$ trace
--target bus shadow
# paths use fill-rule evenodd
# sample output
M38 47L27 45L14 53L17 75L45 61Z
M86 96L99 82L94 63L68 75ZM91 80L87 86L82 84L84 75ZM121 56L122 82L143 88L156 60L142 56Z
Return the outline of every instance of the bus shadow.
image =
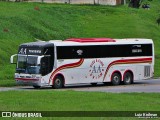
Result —
M100 83L96 85L87 84L83 84L71 85L66 86L63 88L62 89L76 88L89 88L102 87L113 87L124 86L131 86L142 85L146 85L149 83L143 82L136 82L132 84L126 85L124 85L122 82L120 85L116 85L116 86L111 84L109 81L108 83L102 84L104 83Z
M35 87L29 86L23 86L18 88L21 90L65 90L69 89L67 90L74 89L78 88L76 89L81 88L91 88L106 87L111 87L126 86L131 86L146 85L150 83L148 83L144 81L145 82L134 82L134 83L129 85L125 85L122 83L119 85L115 86L113 85L109 82L105 83L106 84L100 83L96 84L98 85L85 84L81 84L67 85L64 87L60 89L53 89L51 86L47 87L42 87L38 89L33 88Z

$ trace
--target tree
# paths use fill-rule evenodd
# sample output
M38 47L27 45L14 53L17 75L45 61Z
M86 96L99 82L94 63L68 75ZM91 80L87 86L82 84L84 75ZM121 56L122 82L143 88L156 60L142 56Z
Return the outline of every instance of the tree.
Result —
M130 0L129 5L129 7L138 8L139 8L143 0Z

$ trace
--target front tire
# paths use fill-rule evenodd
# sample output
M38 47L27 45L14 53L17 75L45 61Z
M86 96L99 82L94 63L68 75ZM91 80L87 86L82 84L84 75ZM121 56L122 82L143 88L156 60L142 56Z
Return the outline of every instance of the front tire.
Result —
M121 77L120 74L116 73L114 73L111 78L111 81L112 85L119 85L121 81Z
M131 73L130 72L126 72L128 73L125 73L123 82L124 82L125 85L128 85L132 83L133 81L133 77Z
M63 78L59 76L58 76L54 79L54 83L52 87L56 89L59 89L63 87L64 81L63 83Z

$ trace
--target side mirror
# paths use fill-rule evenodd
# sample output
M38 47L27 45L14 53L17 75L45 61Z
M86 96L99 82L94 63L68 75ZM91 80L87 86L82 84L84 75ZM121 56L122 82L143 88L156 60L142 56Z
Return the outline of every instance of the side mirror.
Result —
M17 62L17 57L14 57L18 55L17 54L15 54L11 56L10 59L10 63L12 64L16 64Z

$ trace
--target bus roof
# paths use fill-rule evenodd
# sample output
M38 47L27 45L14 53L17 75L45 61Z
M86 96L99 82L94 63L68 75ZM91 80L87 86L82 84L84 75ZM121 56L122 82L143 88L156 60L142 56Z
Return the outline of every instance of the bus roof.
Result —
M53 43L42 41L37 41L39 42L34 42L24 43L19 46L23 47L49 47L55 45Z
M19 46L24 47L50 47L55 45L56 46L76 46L83 45L81 46L86 45L109 45L126 44L151 44L154 42L150 39L134 38L119 39L103 38L69 38L71 39L67 39L63 41L62 40L58 40L42 41L34 42L24 43Z
M69 38L71 39L67 39L64 41L68 41L77 42L84 43L91 42L89 43L96 42L116 42L116 40L109 38Z
M72 39L63 40L65 41L60 40L58 41L50 40L49 43L54 43L54 45L59 46L70 46L74 45L72 46L77 45L112 45L116 44L114 45L121 44L141 44L145 43L143 44L149 43L147 44L152 43L153 43L152 39L147 39L137 38L133 38L119 39L103 38L70 38Z

